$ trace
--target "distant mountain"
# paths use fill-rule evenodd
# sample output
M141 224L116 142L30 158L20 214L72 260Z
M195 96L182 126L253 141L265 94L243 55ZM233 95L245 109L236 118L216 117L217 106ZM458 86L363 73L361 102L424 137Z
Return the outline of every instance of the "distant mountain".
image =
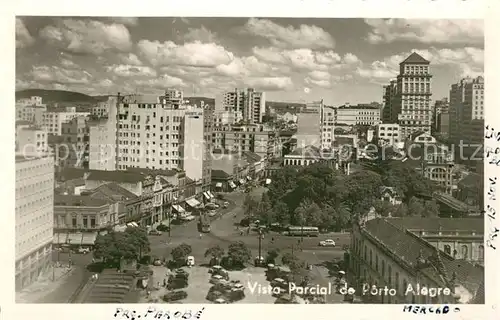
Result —
M299 109L306 106L305 105L304 103L285 102L275 101L266 101L266 107L267 107L275 109L289 109L294 108Z
M32 89L27 89L25 90L16 91L16 99L28 98L32 96L38 96L42 97L44 103L95 103L99 100L94 97L84 94L78 92L58 90Z

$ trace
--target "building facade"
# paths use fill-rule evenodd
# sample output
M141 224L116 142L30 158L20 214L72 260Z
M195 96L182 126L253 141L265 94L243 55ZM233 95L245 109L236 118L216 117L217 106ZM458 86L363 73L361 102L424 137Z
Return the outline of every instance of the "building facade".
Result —
M382 116L381 116L383 123L394 124L398 122L397 114L398 108L395 106L398 86L396 80L391 80L389 84L383 87L383 101L384 105L382 111Z
M484 303L484 268L473 262L481 260L484 227L481 219L412 218L374 218L354 226L349 253L349 266L353 275L353 283L362 291L364 287L387 287L395 290L394 295L364 295L366 302L377 303L416 303L423 304L434 303ZM433 297L427 295L419 295L414 291L417 285L433 288L448 288L451 292Z
M51 265L51 259L53 235L54 201L54 161L52 157L26 158L22 155L16 157L16 166L15 239L15 279L16 291L21 289L36 281L42 272Z
M335 131L336 109L328 107L321 108L321 146L321 150L331 150L333 145L333 141L335 140L335 136L334 129Z
M483 150L482 146L484 138L484 77L478 77L476 78L465 78L456 84L452 84L450 92L449 124L449 141L455 145L455 150L459 150L458 146L463 145L463 154L456 154L455 157L458 163L469 163L474 161L473 157L482 158Z
M58 110L44 112L42 116L42 121L41 126L50 134L59 136L63 134L62 133L63 124L67 122L76 117L81 116L85 117L91 114L87 112L77 112L75 107L66 107L66 108Z
M61 161L60 166L82 168L87 169L89 166L89 136L88 117L82 116L78 116L65 123L62 124L61 136L64 142L60 147L65 149L64 157L61 157L61 149L59 154L59 158Z
M226 92L216 98L216 109L231 112L238 116L241 115L241 118L236 118L236 123L242 120L248 123L261 123L266 111L265 108L265 104L266 100L264 92L255 91L253 88L239 89L237 87L234 91Z
M48 136L46 132L42 128L31 125L16 125L16 136L15 140L16 146L16 152L20 153L26 156L40 156L45 155L49 153Z
M400 128L398 124L388 123L378 124L376 128L376 133L377 141L379 146L386 146L384 145L395 146L401 142L405 142L401 138L400 132Z
M374 126L379 124L381 121L380 112L380 108L374 106L366 105L357 105L353 106L346 104L335 109L335 123L349 126L362 125Z
M432 89L431 84L432 80L432 76L430 72L430 62L425 59L416 53L413 53L400 64L399 74L397 77L395 95L393 99L389 97L393 92L392 83L385 91L384 99L390 99L390 110L387 110L389 116L387 118L393 123L397 114L397 121L394 122L400 124L402 138L405 139L415 131L420 131L431 132L432 116L432 108L431 103Z

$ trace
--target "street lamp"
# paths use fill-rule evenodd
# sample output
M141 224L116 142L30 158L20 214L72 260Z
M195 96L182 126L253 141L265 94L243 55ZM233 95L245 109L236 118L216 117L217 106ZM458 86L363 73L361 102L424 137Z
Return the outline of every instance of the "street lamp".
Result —
M261 259L262 255L261 257L262 245L262 239L263 233L262 235L262 230L263 229L259 228L259 234L258 241L259 239L258 246L258 260L259 264L261 263Z

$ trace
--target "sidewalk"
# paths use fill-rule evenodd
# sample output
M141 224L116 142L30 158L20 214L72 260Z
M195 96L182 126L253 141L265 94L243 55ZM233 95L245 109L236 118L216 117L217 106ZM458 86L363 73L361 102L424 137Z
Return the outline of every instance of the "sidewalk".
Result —
M45 273L41 274L38 280L34 283L20 291L16 293L16 297L15 299L16 303L39 303L46 297L55 291L62 286L71 275L75 273L75 268L63 267L58 267L54 268L50 267Z

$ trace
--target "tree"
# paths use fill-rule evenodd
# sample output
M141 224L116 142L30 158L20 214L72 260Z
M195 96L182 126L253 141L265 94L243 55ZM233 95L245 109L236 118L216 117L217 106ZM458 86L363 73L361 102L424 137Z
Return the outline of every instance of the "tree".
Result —
M384 200L379 199L374 202L373 206L374 208L376 213L381 216L386 217L390 214L392 215L393 213L396 209L396 207L389 202Z
M178 246L172 249L171 254L172 258L174 262L179 263L184 262L187 258L192 252L192 247L185 243L183 243Z
M119 266L121 259L130 260L138 260L139 258L140 251L135 238L128 232L111 232L105 235L98 235L94 247L94 258L101 259L108 265Z
M267 193L267 192L262 195L262 196L261 200L258 205L257 214L258 218L261 222L261 224L270 225L270 224L275 222L275 218L274 213L271 209L272 207L271 202Z
M213 264L219 264L221 260L225 253L224 249L220 246L218 245L216 245L207 249L204 256L207 257L212 257L212 259L216 262Z
M252 195L248 194L246 196L243 204L244 210L245 215L250 218L254 216L257 212L259 204L259 203Z
M399 204L393 214L394 217L403 217L408 216L408 206L404 203L400 203L402 204Z
M242 267L251 260L252 257L250 249L241 241L237 241L230 244L228 248L228 256L233 266Z
M279 201L277 202L276 202L272 209L276 222L280 223L280 225L286 225L290 223L290 215L288 207L283 201Z
M335 207L328 206L325 209L329 218L332 220L331 225L335 231L340 231L349 227L352 221L352 217L349 208L345 205L340 204Z
M284 253L281 259L282 260L282 264L290 267L290 265L292 265L297 258L295 256L288 252L287 252L285 253Z
M139 258L140 258L146 253L150 252L150 242L147 234L147 230L143 228L137 227L128 227L125 231L125 233L129 235L130 240L132 244L138 248L139 254Z
M266 261L267 264L275 264L277 259L279 255L279 249L270 249L267 254Z
M437 204L435 200L429 200L424 202L424 209L423 216L426 217L438 217L440 213L440 209L438 204Z
M425 208L424 205L423 201L415 197L412 197L409 202L408 207L408 215L411 216L416 216L420 217L424 215Z

